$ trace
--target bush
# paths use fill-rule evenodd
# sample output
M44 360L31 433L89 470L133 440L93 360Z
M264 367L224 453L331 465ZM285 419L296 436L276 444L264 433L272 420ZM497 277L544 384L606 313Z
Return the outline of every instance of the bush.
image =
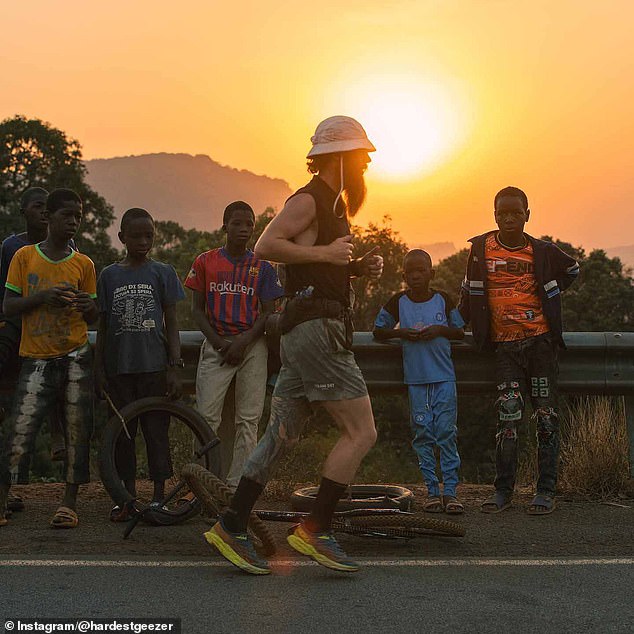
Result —
M613 496L619 492L628 478L628 441L625 414L625 403L623 398L593 397L581 397L571 401L563 419L561 457L562 471L560 480L562 488L568 491L599 499Z

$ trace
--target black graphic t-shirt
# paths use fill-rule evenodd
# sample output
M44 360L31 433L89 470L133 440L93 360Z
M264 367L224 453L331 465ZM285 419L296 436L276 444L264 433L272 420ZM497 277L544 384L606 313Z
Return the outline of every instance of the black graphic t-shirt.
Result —
M172 305L185 298L183 287L173 266L150 260L141 267L133 268L116 263L105 268L100 275L97 286L97 299L100 312L107 314L107 335L105 343L105 368L107 375L155 372L165 369L167 362L166 339L164 329L163 310L165 306Z

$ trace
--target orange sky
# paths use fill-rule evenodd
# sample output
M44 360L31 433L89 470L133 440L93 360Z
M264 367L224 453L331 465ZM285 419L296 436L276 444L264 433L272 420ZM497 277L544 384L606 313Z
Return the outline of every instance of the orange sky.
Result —
M634 79L634 4L628 0L532 0L353 0L312 3L276 0L266 2L112 1L105 3L35 0L1 8L0 119L19 113L47 120L81 142L86 159L161 151L204 153L222 163L286 179L295 188L306 179L304 157L316 122L334 113L360 117L377 146L376 161L368 173L369 200L358 219L361 224L387 213L410 244L449 240L462 247L466 238L492 226L492 197L500 187L511 183L526 189L534 215L526 229L536 234L549 233L588 248L634 244Z

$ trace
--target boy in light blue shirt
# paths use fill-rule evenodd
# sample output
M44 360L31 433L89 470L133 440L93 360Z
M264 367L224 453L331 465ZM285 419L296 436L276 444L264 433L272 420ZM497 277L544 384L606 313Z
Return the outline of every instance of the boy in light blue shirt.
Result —
M464 337L462 317L446 295L428 287L434 276L431 258L427 252L415 248L407 253L403 262L403 277L408 289L393 296L380 311L375 321L374 337L382 341L396 338L402 340L404 377L408 389L410 405L410 420L414 437L412 444L417 454L420 468L428 491L428 497L424 508L428 512L446 512L450 514L460 514L465 510L456 495L460 462L456 441L457 429L457 401L456 382L449 340L458 340ZM436 474L436 462L434 452L436 445L439 449L441 470L443 478L443 495L441 496L439 479Z

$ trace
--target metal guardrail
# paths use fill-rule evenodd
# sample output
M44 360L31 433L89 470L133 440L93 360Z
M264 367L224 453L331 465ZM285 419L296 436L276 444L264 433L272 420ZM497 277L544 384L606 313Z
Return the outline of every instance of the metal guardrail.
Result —
M594 395L625 395L632 477L634 478L634 333L605 332L601 333L576 332L563 334L567 349L561 353L559 387L561 392ZM356 332L354 336L353 351L371 393L405 392L403 381L402 355L399 343L382 343L375 341L369 332ZM458 393L463 394L481 394L495 391L493 354L480 354L471 343L469 334L463 342L452 342L452 353L457 376ZM195 378L200 346L204 336L198 331L181 331L180 335L185 368L181 373L185 393L195 394ZM95 332L88 334L93 344ZM269 343L274 346L278 343L273 339Z
M559 386L560 392L565 393L597 395L624 395L629 445L631 478L634 478L634 333L605 332L601 333L574 332L563 334L567 349L561 352ZM405 392L403 380L402 351L399 343L378 343L369 332L356 332L354 336L353 349L358 364L364 376L370 393ZM496 385L494 370L493 355L479 353L472 344L471 335L466 335L464 342L452 342L452 354L457 377L457 385L459 394L478 394L494 392ZM182 354L186 365L182 378L185 391L195 393L195 378L199 349L203 336L198 331L181 331ZM274 339L271 345L278 345Z
M586 333L576 332L563 335L568 349L561 353L559 385L561 392L603 395L634 395L634 333ZM401 346L397 343L378 343L369 332L356 332L354 336L353 351L371 393L380 393L404 391ZM473 394L495 391L493 355L479 353L471 343L471 337L467 335L464 342L452 342L452 353L457 376L458 390L461 394ZM199 350L203 337L199 331L181 331L182 353L186 366L182 376L185 390L191 393L195 392L195 376Z

